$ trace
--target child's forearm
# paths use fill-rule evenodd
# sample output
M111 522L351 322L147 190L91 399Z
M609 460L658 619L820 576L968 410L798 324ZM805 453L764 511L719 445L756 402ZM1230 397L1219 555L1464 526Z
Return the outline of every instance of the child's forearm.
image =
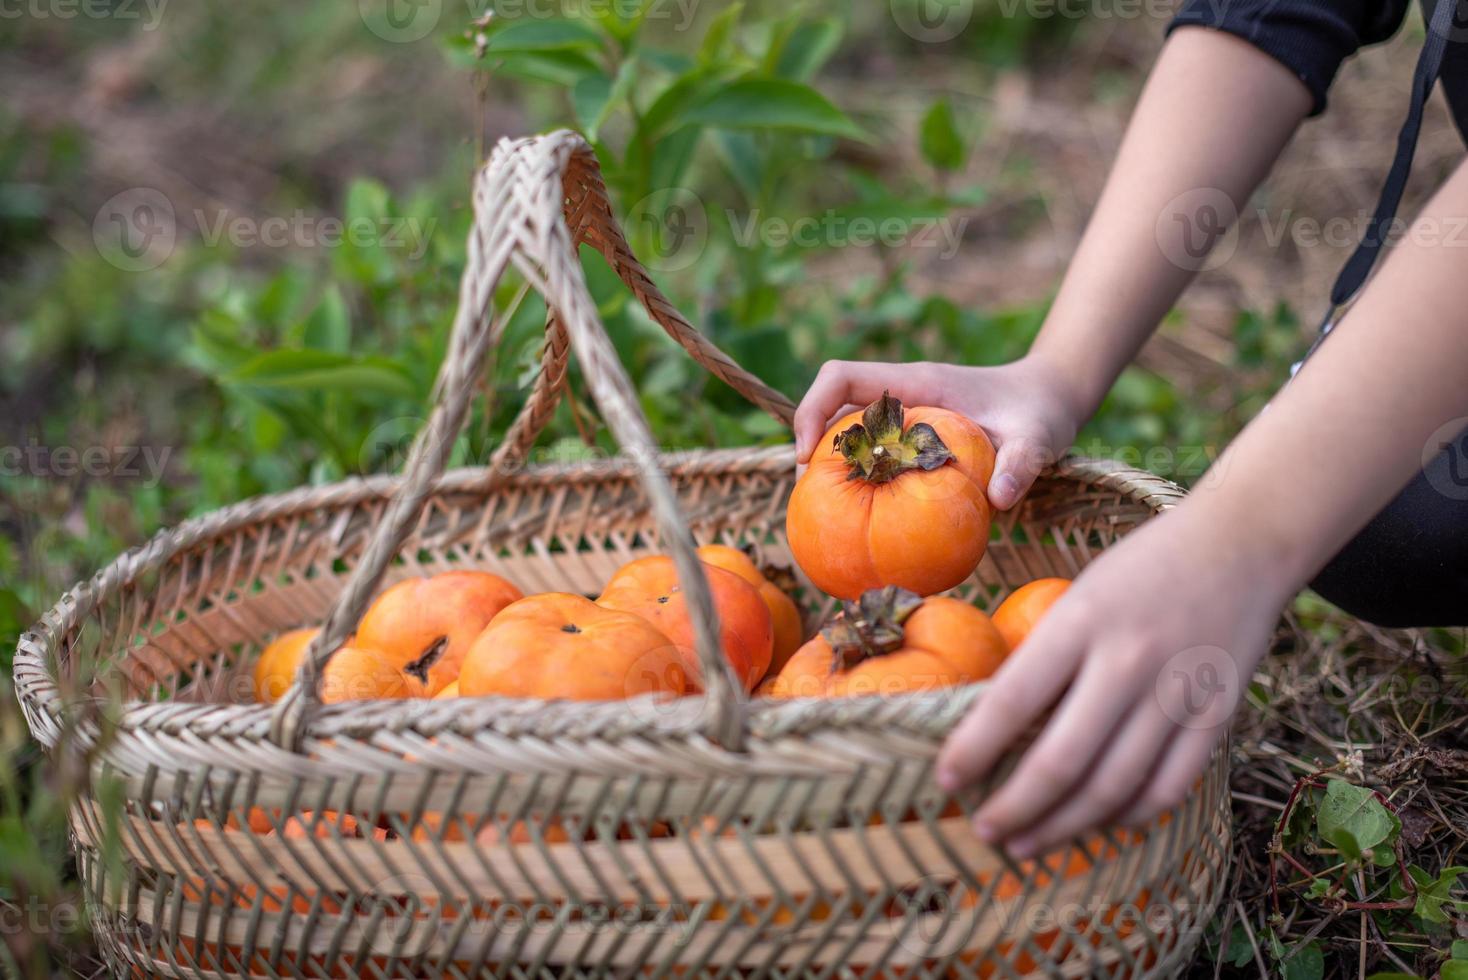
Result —
M1049 363L1069 382L1078 423L1092 414L1119 373L1130 362L1198 268L1199 249L1216 216L1228 220L1228 210L1242 207L1311 107L1307 88L1279 63L1237 38L1202 28L1182 28L1168 41L1147 83L1101 197L1031 354ZM1220 213L1217 202L1230 202Z
M1468 426L1468 239L1462 234L1468 217L1468 165L1462 165L1422 211L1357 301L1295 379L1225 452L1182 508L1208 524L1239 529L1226 546L1250 551L1253 565L1286 595L1304 584L1451 439ZM1467 484L1439 487L1445 494L1468 494Z

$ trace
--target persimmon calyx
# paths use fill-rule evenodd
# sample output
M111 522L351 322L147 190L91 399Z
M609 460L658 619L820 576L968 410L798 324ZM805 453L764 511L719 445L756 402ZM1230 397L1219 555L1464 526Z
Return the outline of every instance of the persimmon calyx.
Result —
M833 651L833 673L848 669L868 658L887 654L901 648L904 640L903 623L924 601L917 593L897 586L887 586L863 593L857 601L844 601L842 611L821 629L821 634Z
M875 484L885 483L912 469L934 470L955 457L930 424L918 423L904 430L904 410L900 401L884 391L883 396L864 410L861 422L852 425L835 437L834 448L841 453L850 466L849 480L862 479Z
M403 666L403 671L412 676L422 683L428 683L430 670L442 657L448 645L448 636L440 636L430 643L418 657Z

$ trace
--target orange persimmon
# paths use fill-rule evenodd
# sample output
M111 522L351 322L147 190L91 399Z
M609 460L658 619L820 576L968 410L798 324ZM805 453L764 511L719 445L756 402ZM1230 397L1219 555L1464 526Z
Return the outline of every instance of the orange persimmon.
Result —
M907 590L889 587L865 593L859 602L846 602L842 611L794 655L767 692L772 698L833 697L899 693L958 685L986 678L996 671L1007 653L1002 637L982 610L951 597L922 598Z
M601 606L641 616L671 640L682 655L691 690L702 690L701 672L696 651L694 628L673 560L665 556L650 556L627 563L614 575L596 602ZM720 624L721 649L748 691L766 674L773 654L773 624L768 606L753 586L732 572L705 563L704 568Z
M996 609L992 618L1011 651L1017 649L1039 620L1070 586L1070 580L1052 577L1034 580L1015 590Z
M995 462L994 448L982 428L963 415L942 408L918 407L905 411L899 400L885 394L862 412L843 416L827 433L792 492L787 509L786 534L794 558L816 586L840 599L856 599L865 591L893 584L927 596L955 587L974 571L986 551L992 512L985 493Z
M697 549L698 556L704 563L727 570L755 587L770 612L773 631L773 647L771 661L765 675L777 673L800 646L804 638L803 620L799 608L788 592L762 573L749 555L738 549L723 544L709 544Z
M383 651L404 667L421 664L433 657L423 679L429 695L436 694L457 677L464 658L481 632L502 609L523 596L519 589L508 581L489 572L465 570L407 579L394 585L377 597L362 618L354 645Z
M525 598L506 607L472 645L459 675L460 692L464 696L496 695L531 698L563 698L577 700L615 700L646 693L684 694L688 680L680 653L670 639L641 616L600 605L581 596L564 593L545 593Z

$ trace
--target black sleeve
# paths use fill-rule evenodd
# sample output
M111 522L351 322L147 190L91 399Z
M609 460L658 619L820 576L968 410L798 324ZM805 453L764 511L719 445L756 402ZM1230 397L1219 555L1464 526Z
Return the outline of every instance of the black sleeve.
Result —
M1205 26L1236 35L1283 64L1305 84L1314 99L1313 115L1324 110L1328 89L1342 62L1362 46L1386 40L1400 27L1411 0L1184 0L1168 32L1185 25Z

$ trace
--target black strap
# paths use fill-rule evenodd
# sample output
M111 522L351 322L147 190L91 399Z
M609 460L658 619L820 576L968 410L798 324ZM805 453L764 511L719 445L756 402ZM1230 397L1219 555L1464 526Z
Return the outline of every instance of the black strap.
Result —
M1338 307L1356 294L1373 268L1397 211L1410 173L1426 104L1440 71L1447 44L1455 27L1455 13L1463 0L1438 0L1431 16L1425 41L1415 69L1408 115L1399 133L1396 154L1383 186L1375 212L1357 247L1338 276L1330 296L1332 306L1322 325L1322 332L1328 331Z

